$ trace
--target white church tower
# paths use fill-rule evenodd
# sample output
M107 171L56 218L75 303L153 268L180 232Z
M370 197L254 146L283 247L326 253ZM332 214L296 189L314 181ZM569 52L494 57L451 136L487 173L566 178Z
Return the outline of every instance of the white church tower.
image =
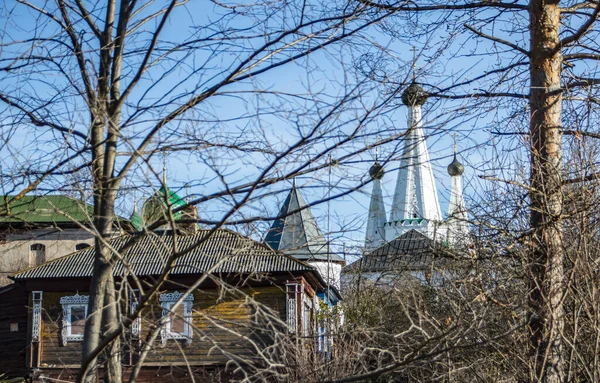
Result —
M469 231L468 218L462 190L462 177L465 167L458 161L456 151L456 141L454 145L454 159L447 169L451 179L451 189L447 220L443 221L434 177L422 125L422 105L426 102L428 95L413 79L412 84L402 93L402 101L408 108L408 122L407 131L404 137L404 145L389 220L386 219L381 183L384 173L383 167L376 161L369 173L374 182L369 209L365 242L365 253L369 253L384 244L414 230L433 240L439 240L454 246L469 241Z
M404 148L402 156L389 221L385 224L387 242L392 240L409 231L414 229L433 239L445 234L445 228L441 227L442 217L437 191L425 138L422 127L422 105L426 102L428 94L415 81L402 93L402 101L408 108L408 127L404 140Z

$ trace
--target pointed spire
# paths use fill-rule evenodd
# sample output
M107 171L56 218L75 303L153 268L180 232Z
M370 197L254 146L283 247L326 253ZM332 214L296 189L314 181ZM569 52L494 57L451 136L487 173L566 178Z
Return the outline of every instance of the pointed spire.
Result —
M278 217L273 223L264 240L272 249L282 251L298 259L305 260L327 260L329 256L331 261L339 262L344 260L335 254L328 254L328 248L327 243L316 221L303 197L298 189L294 180L293 185L279 212Z
M384 170L377 160L369 170L369 174L373 181L373 186L368 216L365 243L365 252L369 252L385 244L385 229L386 215L382 192L381 181L384 175Z
M464 172L464 166L457 160L456 141L456 134L454 134L454 153L453 160L448 167L448 172L451 176L451 188L450 199L448 207L448 218L446 223L447 227L447 239L449 243L454 244L463 241L468 241L468 237L469 229L467 221L468 217L464 200L462 188L462 176Z
M137 205L137 198L135 190L134 189L133 204L133 211L130 218L130 221L134 228L139 231L143 230L144 226L144 224L143 220L141 216L138 212Z
M163 152L163 178L162 183L163 181L163 187L167 188L167 175L166 158L166 154L167 153Z

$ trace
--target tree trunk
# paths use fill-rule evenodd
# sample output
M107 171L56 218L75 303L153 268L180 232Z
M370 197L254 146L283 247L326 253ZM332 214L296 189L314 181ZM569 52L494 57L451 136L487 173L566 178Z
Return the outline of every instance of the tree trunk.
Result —
M119 308L117 305L119 304L115 294L114 276L110 272L109 277L109 281L106 285L106 289L104 297L105 301L103 317L103 330L105 334L116 327L121 325ZM105 358L106 362L104 377L104 382L120 382L122 378L121 359L121 345L120 338L116 338L105 351Z
M559 43L560 12L558 0L532 0L529 8L531 40L530 71L531 84L530 97L530 130L531 150L530 201L531 205L530 222L532 232L529 265L530 278L529 313L531 380L535 382L562 382L564 373L562 354L562 335L564 324L562 301L564 289L563 251L561 217L563 204L561 167L562 161L561 96L560 81L562 60Z
M91 139L93 157L92 166L94 189L94 222L97 233L95 244L96 253L92 278L90 282L88 317L86 322L82 354L82 367L78 381L89 383L96 382L98 358L94 354L103 337L103 333L111 325L118 325L118 321L114 291L114 279L112 273L111 253L105 243L112 235L112 224L114 215L115 191L111 186L114 162L114 147L108 151L104 150L105 141L104 136L106 121L106 114L104 106L101 102L100 107L96 110ZM110 383L119 383L121 379L121 371L119 353L120 344L116 340L105 352L106 359L105 376L109 376ZM105 94L101 94L100 100L104 99Z

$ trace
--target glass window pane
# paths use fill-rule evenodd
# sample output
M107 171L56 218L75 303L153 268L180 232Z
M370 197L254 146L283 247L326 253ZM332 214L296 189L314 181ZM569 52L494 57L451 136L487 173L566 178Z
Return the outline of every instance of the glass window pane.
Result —
M85 317L85 306L71 306L71 335L84 335Z
M171 309L172 313L170 315L170 331L176 333L184 333L184 304L180 304L176 309Z

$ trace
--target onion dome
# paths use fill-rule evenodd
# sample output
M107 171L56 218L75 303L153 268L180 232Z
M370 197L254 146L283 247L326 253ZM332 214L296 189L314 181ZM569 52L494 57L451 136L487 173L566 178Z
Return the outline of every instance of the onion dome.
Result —
M447 169L449 175L454 176L462 176L464 172L464 166L459 162L455 152L453 160L448 166Z
M170 215L169 210L173 211L186 205L185 201L175 193L169 190L168 187L163 186L144 202L142 209L142 218L145 223L149 225L160 220L168 220ZM173 218L177 220L181 219L182 211L180 210L173 214Z
M385 172L382 166L383 165L380 165L378 161L375 161L375 162L371 168L369 169L369 173L370 177L374 180L379 180L383 178Z
M428 93L419 85L413 81L409 87L403 92L401 98L403 103L407 106L423 105L426 101L428 97Z

